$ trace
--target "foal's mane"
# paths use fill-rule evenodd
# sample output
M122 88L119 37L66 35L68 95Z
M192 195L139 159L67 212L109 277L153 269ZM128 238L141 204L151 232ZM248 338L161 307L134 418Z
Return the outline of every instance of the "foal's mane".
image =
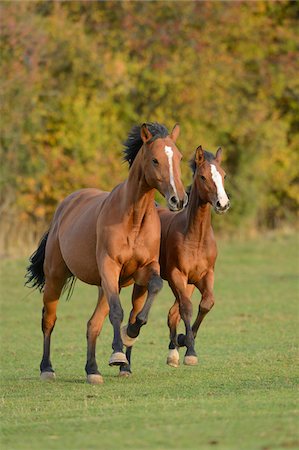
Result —
M209 162L211 163L214 159L215 161L215 157L212 153L205 150L204 151L204 159ZM190 161L189 160L189 165L192 171L194 177L194 175L196 170L195 153L194 154Z
M141 126L137 125L132 127L127 139L124 143L123 159L129 163L129 167L131 167L134 160L138 152L143 144L140 133L141 131ZM163 125L156 122L146 123L147 128L150 132L152 134L152 138L147 142L152 142L159 138L166 138L169 134L167 128Z

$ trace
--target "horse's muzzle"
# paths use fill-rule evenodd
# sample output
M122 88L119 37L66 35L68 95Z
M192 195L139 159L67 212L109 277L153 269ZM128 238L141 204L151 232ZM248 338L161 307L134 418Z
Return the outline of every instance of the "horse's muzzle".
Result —
M186 193L185 192L184 197L182 200L179 199L177 195L172 195L171 197L167 198L167 201L169 209L174 212L183 209L187 205L188 201L188 197Z

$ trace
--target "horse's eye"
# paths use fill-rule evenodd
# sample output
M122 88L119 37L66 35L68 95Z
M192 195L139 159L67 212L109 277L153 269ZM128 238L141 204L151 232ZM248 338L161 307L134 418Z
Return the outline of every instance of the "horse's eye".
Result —
M203 181L206 181L206 178L202 175L200 176Z
M154 166L158 166L159 164L159 163L157 159L153 159L152 162Z

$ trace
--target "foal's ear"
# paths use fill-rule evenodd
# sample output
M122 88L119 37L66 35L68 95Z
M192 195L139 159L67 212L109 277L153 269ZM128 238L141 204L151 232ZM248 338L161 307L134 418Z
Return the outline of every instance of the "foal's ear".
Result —
M152 135L150 131L148 130L147 125L145 122L141 127L140 133L142 141L145 143L151 139L152 137Z
M222 158L222 149L223 148L219 147L216 153L216 160L220 165Z
M195 159L196 165L201 165L204 161L204 152L201 145L198 147L197 148L195 154Z
M171 138L175 143L179 135L180 131L180 127L178 123L177 122L174 126L170 135Z

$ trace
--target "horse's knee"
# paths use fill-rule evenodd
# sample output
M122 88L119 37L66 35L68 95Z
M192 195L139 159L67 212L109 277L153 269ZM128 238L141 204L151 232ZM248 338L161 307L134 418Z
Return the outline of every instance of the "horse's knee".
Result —
M202 298L200 305L200 311L205 314L209 312L211 310L215 303L214 297L213 295L209 295Z
M115 298L114 300L113 297L111 302L109 302L110 309L109 310L109 317L111 322L115 321L119 321L122 322L123 320L124 313L120 303L119 298Z
M163 286L163 281L161 277L157 274L155 274L150 280L148 285L148 289L149 293L155 295L159 293Z
M41 324L43 333L49 335L51 334L55 325L57 318L56 313L52 311L49 312L45 306L42 310L42 319Z
M181 318L182 316L183 320L187 318L190 319L192 316L193 307L192 306L192 302L188 299L189 300L182 301L180 304L180 309L179 307Z

